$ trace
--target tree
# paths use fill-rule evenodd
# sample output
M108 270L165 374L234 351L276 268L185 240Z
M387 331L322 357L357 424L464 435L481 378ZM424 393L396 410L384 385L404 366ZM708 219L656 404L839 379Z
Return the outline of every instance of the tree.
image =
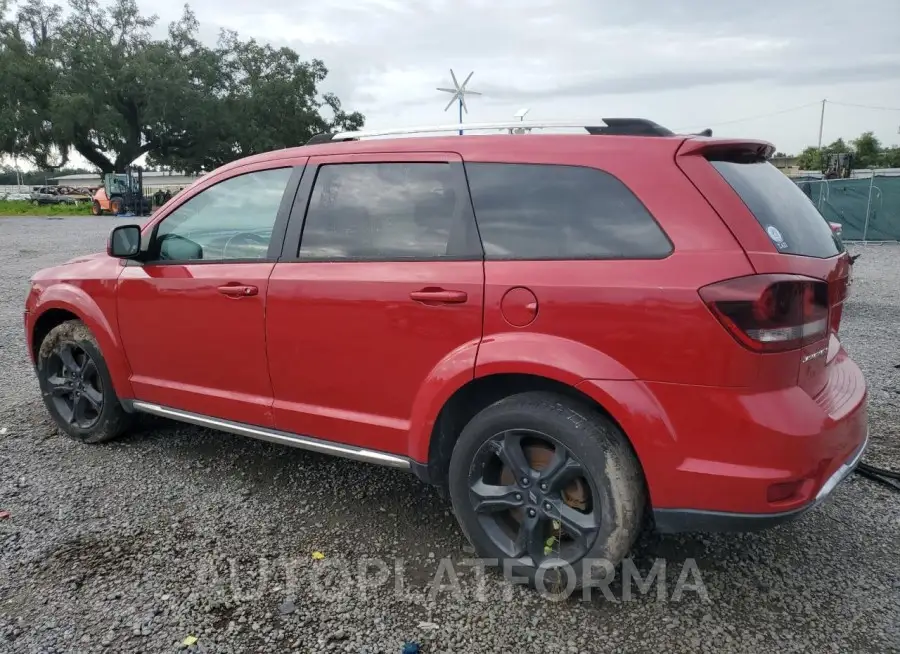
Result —
M822 151L813 145L804 149L798 157L798 165L801 170L822 170L824 167L822 155Z
M11 17L9 0L0 0L0 154L23 156L41 167L62 166L74 150L102 172L117 172L145 154L152 164L180 167L187 171L207 170L234 159L266 150L303 144L314 133L336 129L357 129L365 121L361 113L345 113L335 95L318 93L328 71L320 60L305 62L293 51L241 40L234 32L223 32L215 48L198 41L198 21L187 5L181 18L170 24L165 39L150 36L158 17L141 15L135 0L117 0L108 8L101 7L97 0L69 0L70 12L64 16L61 8L44 0L29 0Z
M852 142L855 154L854 161L854 166L858 168L865 168L878 166L882 155L882 147L879 140L875 137L873 132L869 131L864 133Z
M882 151L878 166L882 167L891 168L900 168L900 147L896 146L892 147L886 148Z
M852 147L841 138L820 149L812 146L805 148L798 158L798 164L801 169L825 171L828 167L832 154L853 153L852 167L857 168L882 167L900 167L900 146L884 147L871 130L862 134L856 139L851 141Z
M198 136L192 144L188 138L180 147L161 150L153 154L150 161L188 171L207 170L228 161L256 153L305 143L312 135L334 129L357 129L363 125L363 116L357 113L347 114L335 94L325 93L319 101L314 101L317 86L328 74L322 61L303 62L293 50L262 45L253 40L243 41L233 31L223 31L214 53L221 74L217 81L220 97L208 109L215 114L199 112L187 117L186 132ZM333 116L328 121L321 115L322 108Z

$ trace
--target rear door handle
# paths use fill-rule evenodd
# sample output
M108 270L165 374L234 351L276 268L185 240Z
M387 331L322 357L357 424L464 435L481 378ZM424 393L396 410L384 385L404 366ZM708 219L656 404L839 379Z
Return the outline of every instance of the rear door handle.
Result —
M225 285L217 287L218 292L229 297L243 297L254 296L258 294L258 287L250 285Z
M463 291L439 289L425 289L418 291L410 292L410 298L415 301L425 303L458 304L467 302L467 293Z

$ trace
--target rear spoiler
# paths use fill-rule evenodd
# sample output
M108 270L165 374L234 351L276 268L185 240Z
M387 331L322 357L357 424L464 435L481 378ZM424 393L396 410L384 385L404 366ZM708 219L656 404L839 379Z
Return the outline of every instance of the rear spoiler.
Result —
M681 156L702 156L710 159L736 161L748 161L765 160L771 157L775 150L774 145L766 141L742 139L690 137L686 139L680 147L677 154Z

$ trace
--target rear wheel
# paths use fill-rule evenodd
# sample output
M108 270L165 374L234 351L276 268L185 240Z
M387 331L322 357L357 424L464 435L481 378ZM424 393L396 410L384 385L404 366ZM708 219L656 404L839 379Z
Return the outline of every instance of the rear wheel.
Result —
M625 557L639 533L645 502L644 482L639 464L624 435L605 416L564 396L545 392L530 392L509 397L484 409L465 427L453 451L449 474L451 500L462 529L481 557L500 560L504 570L532 586L554 592L572 590L590 583L592 570L605 569L604 575Z
M123 202L122 198L115 197L110 200L110 212L114 215L119 215L122 211L123 206Z
M37 360L37 373L45 405L60 428L69 436L84 443L98 443L108 441L122 434L130 424L130 415L125 412L114 391L109 372L93 334L81 321L73 320L61 324L52 329L41 344Z

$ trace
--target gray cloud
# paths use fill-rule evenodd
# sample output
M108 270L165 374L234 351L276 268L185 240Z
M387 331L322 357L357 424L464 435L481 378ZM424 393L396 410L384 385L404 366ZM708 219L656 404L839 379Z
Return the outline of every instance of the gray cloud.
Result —
M469 120L490 120L509 116L522 105L533 106L533 117L570 117L586 107L604 106L604 113L648 115L666 124L722 123L830 98L860 104L900 107L900 0L871 0L858 7L834 0L756 0L752 2L699 0L394 0L300 0L289 4L279 0L192 0L207 39L223 26L272 43L290 45L306 58L320 57L331 70L322 90L335 91L348 108L362 110L371 126L445 121L443 97L434 87L448 85L450 66L463 74L475 69L472 86L486 95L471 102ZM816 136L816 109L735 126L733 131L775 140L797 149ZM830 109L825 135L852 137L873 128L884 140L897 140L900 112ZM180 14L182 0L138 0L166 22Z
M569 98L601 95L643 93L689 89L704 86L768 81L787 86L817 85L823 82L833 83L890 80L900 80L900 58L896 61L864 63L844 66L750 68L637 74L629 76L596 76L571 84L538 88L487 84L480 88L489 97L505 101L526 102L540 98Z

